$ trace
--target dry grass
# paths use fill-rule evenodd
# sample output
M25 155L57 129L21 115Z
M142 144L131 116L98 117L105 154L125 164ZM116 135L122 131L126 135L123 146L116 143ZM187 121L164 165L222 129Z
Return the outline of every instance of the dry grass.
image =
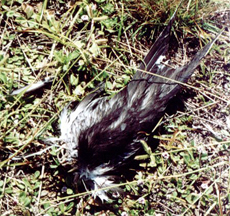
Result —
M60 164L55 146L51 148L43 143L40 139L58 134L58 115L64 106L74 100L80 100L102 82L106 83L106 93L113 95L128 82L139 62L162 29L179 2L145 0L140 2L135 0L119 1L107 1L99 0L92 3L88 1L78 2L46 1L42 2L17 0L19 1L1 1L0 28L1 35L0 44L0 163L0 215L7 215L207 215L230 215L230 173L229 168L230 154L230 111L229 107L230 95L230 64L229 53L230 33L229 18L230 14L228 1L186 1L181 5L174 28L169 55L175 65L187 62L203 44L209 40L223 28L224 32L216 44L189 81L191 88L185 87L171 104L177 111L168 111L159 125L155 139L159 139L159 147L154 151L145 146L146 154L139 156L141 169L136 170L134 178L121 183L124 194L118 198L115 194L109 203L102 204L92 199L91 192L76 194L70 186L71 176ZM8 92L48 76L54 76L55 80L51 86L35 94L10 97ZM182 101L184 106L178 105L178 101Z

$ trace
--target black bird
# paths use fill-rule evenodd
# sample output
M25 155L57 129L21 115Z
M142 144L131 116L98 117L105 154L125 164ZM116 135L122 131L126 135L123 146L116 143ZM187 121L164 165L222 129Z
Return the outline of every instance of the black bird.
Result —
M195 55L191 62L184 66L175 69L167 66L161 63L162 59L168 48L170 37L171 28L176 16L176 11L171 18L167 26L155 42L134 76L127 86L112 98L100 96L100 90L88 95L71 111L67 106L62 112L60 118L60 126L61 134L59 138L51 138L49 141L56 144L61 144L65 152L62 156L62 162L72 164L76 171L74 180L76 184L80 180L83 184L86 190L95 190L94 196L98 196L101 200L108 200L107 191L102 189L114 185L114 175L127 163L132 159L142 147L139 139L143 139L143 134L139 131L150 131L162 116L170 99L180 90L181 84L186 82L192 74L194 70L198 65L200 61L208 52L215 40L207 45Z
M170 20L167 26L158 38L152 47L129 84L121 91L112 98L102 97L98 97L99 92L94 92L81 101L75 109L68 112L68 108L64 109L60 118L61 122L60 126L61 132L61 136L55 140L60 141L64 143L66 151L65 157L76 167L77 171L75 180L81 180L87 190L98 190L93 194L103 200L107 199L106 191L100 190L99 189L113 185L113 175L125 164L132 159L141 147L140 141L143 137L140 131L147 131L151 130L163 114L170 99L178 92L181 87L181 83L185 83L198 65L200 60L204 57L214 42L207 45L200 51L195 56L190 63L184 66L174 69L160 63L163 56L167 50L170 38L170 34L171 28L176 16L176 12ZM146 73L145 71L151 72L152 74Z

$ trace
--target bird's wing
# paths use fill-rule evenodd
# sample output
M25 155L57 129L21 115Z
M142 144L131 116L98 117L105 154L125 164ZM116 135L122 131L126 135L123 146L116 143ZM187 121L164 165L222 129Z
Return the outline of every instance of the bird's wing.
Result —
M101 116L100 121L92 125L84 131L83 130L79 141L82 145L82 155L90 153L92 161L98 161L98 165L101 161L100 155L107 153L108 157L103 157L109 159L106 161L112 161L113 154L109 156L108 152L116 152L116 156L121 155L128 155L128 152L133 152L139 146L135 140L138 138L138 132L143 130L150 131L156 122L163 114L169 101L180 89L182 84L186 82L192 74L195 68L199 65L200 61L207 53L215 41L215 39L210 43L208 44L194 56L190 63L182 67L177 68L161 67L151 61L151 72L161 76L156 76L152 75L145 79L141 75L141 79L135 78L128 85L128 86L111 99L107 101L103 99L97 105L94 110L91 110L92 115ZM167 25L168 30L163 32L168 33L169 29ZM99 161L95 158L100 158ZM152 49L156 49L153 46Z

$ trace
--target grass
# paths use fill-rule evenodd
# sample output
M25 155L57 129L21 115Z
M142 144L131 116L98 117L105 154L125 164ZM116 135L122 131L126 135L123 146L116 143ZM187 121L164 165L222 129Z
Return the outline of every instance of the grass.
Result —
M121 187L124 192L121 197L115 194L110 202L102 204L92 199L91 192L77 193L70 187L71 177L60 164L55 146L51 148L38 140L52 136L57 136L58 115L69 102L82 100L86 95L102 82L106 83L105 91L112 96L127 84L141 60L174 11L180 1L155 1L145 0L140 2L135 0L113 1L97 0L93 3L86 1L79 2L49 1L39 2L18 0L6 1L1 2L0 29L1 35L0 70L0 215L152 215L228 215L230 211L230 182L229 159L230 141L229 94L230 90L229 61L229 27L227 18L229 14L229 1L184 1L179 9L168 56L175 65L185 63L206 43L225 27L225 30L209 54L202 62L188 83L192 88L184 87L177 97L183 102L183 109L173 101L171 106L178 107L177 112L167 112L160 123L154 138L159 140L159 147L154 151L150 149L151 143L143 143L146 154L137 156L141 168L135 171L133 179L122 182ZM12 90L37 81L48 76L54 76L54 81L50 87L31 95L8 96Z

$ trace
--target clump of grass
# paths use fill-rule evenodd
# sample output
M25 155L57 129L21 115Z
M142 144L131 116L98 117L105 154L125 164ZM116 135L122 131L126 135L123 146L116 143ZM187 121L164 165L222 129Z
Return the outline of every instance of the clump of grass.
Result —
M0 23L1 38L0 65L0 170L0 215L57 215L90 214L127 215L181 214L192 215L196 214L212 215L216 214L223 215L230 211L229 200L229 141L230 137L229 108L229 60L229 30L223 33L218 43L189 82L195 89L184 89L180 95L185 102L185 108L171 115L166 115L161 124L157 134L154 138L159 140L160 144L156 151L151 150L151 143L142 143L147 154L136 157L141 160L140 165L145 168L139 170L131 181L123 183L124 194L101 206L93 202L90 193L76 194L70 186L71 173L68 177L58 161L55 147L48 147L37 139L57 135L58 114L70 101L80 101L101 82L105 82L105 90L107 94L113 95L127 84L147 49L162 30L179 2L161 1L109 1L100 0L93 2L87 1L71 3L46 1L42 3L18 1L2 1ZM184 1L180 7L174 28L170 54L176 64L189 58L220 29L227 26L225 9L230 4L226 1ZM48 76L54 76L54 81L51 87L32 95L9 96L10 91ZM175 51L182 54L176 56Z

